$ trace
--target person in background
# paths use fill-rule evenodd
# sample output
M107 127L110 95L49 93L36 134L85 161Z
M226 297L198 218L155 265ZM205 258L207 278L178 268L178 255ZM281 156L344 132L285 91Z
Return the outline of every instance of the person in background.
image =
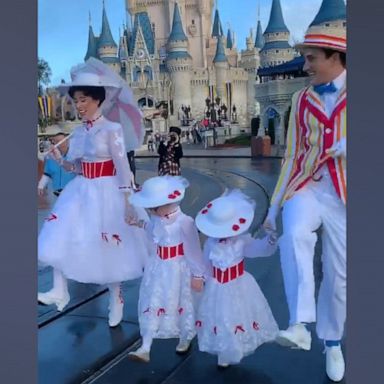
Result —
M44 165L44 170L43 174L40 179L38 185L38 192L39 196L43 196L45 193L48 185L51 180L53 193L56 197L60 195L61 192L64 188L76 175L75 173L67 171L60 166L56 161L51 158L46 158ZM63 159L66 160L69 148L69 144L68 140L62 141L64 140L68 135L61 130L59 126L52 126L49 133L53 135L50 138L51 143L54 145L58 144L59 142L63 141L58 147Z
M169 175L174 176L181 175L180 160L183 156L182 146L180 142L181 129L178 127L170 127L169 139L166 145L162 140L159 146L158 153L160 156L159 161L158 172L159 176L165 175Z

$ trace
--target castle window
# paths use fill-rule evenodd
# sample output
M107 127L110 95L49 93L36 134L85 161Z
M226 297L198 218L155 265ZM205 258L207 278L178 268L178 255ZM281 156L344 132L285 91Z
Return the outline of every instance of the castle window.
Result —
M196 20L192 19L192 25L195 25L195 21Z
M328 27L330 26L330 23L325 23L325 26Z
M279 50L276 50L276 53L279 53Z
M346 22L343 22L343 27L346 27Z

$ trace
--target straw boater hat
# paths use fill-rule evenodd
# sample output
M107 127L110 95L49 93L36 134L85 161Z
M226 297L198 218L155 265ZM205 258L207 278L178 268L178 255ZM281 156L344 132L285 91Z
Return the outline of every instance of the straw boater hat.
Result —
M254 216L255 202L239 190L233 190L207 204L197 215L195 221L198 229L207 236L215 238L225 238L239 235L247 231L251 226Z
M323 0L323 1L318 13L310 25L306 32L305 37L303 42L296 45L295 48L299 50L312 47L319 48L326 48L341 52L346 52L347 45L346 36L346 9L344 0Z
M149 208L153 208L173 203L180 202L184 197L185 193L185 189L189 186L189 182L184 178L180 176L157 176L149 179L144 182L140 190L131 195L129 198L130 203L138 207Z

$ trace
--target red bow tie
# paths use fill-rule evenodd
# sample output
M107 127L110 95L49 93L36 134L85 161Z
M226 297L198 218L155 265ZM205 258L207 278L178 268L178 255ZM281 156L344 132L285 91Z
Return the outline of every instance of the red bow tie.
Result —
M101 116L101 115L96 118L92 120L87 120L82 123L86 126L87 129L91 129L89 128L93 127L94 124L93 123L98 120Z

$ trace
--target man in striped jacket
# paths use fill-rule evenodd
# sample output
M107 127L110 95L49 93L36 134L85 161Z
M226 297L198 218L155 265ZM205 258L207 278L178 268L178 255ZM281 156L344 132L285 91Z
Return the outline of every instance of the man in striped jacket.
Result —
M343 334L346 315L346 68L346 40L345 23L323 23L319 25L310 25L303 43L298 46L305 58L304 70L308 72L311 78L311 85L293 95L291 112L287 136L287 148L280 175L271 200L271 204L264 226L267 230L276 230L276 218L282 206L283 235L280 240L281 263L290 317L289 329L280 332L277 341L282 345L309 350L311 346L311 335L305 324L316 322L317 337L324 340L326 349L326 373L332 381L341 381L344 375L345 365L340 345ZM316 309L313 263L315 245L317 241L316 230L321 227L323 276Z

